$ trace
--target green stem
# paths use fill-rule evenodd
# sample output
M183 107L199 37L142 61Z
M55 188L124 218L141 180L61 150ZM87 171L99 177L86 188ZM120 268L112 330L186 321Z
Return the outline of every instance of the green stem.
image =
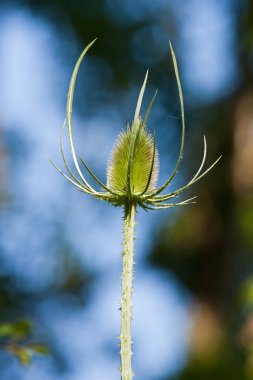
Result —
M134 237L135 215L135 204L130 204L125 206L124 223L124 232L123 249L122 258L123 262L122 279L122 287L121 310L121 329L120 342L121 350L120 348L121 364L121 380L132 380L133 375L131 363L132 352L131 348L132 344L131 333L132 307L132 290L133 270L134 260L133 262L134 250Z

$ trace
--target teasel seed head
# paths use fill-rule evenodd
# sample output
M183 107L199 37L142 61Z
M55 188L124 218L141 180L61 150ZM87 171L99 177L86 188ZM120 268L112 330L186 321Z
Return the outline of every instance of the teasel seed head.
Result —
M158 152L155 145L155 138L147 129L140 117L130 126L127 126L125 130L120 133L115 142L109 159L107 171L107 186L113 191L120 194L125 194L127 190L127 179L129 163L129 158L131 147L131 142L135 133L136 135L132 161L132 166L130 182L130 191L133 196L143 193L145 191L151 191L155 189L159 170L159 163Z
M206 159L207 149L206 140L204 136L204 151L202 160L199 168L193 177L187 181L185 185L178 189L168 193L164 193L176 175L182 162L184 148L185 132L185 119L183 95L175 53L170 42L170 48L178 89L181 113L181 126L182 130L180 147L177 161L173 171L162 185L158 187L156 185L159 169L159 163L158 152L156 148L155 135L150 134L146 127L147 121L155 99L158 91L156 91L148 107L143 120L140 115L142 102L148 77L148 72L147 70L138 98L134 118L131 126L127 126L125 130L119 134L112 150L107 169L107 184L103 183L80 157L80 162L88 173L101 189L96 190L87 179L81 169L74 145L72 121L72 107L76 80L80 65L85 55L96 40L93 40L90 44L86 46L82 53L77 61L70 80L66 111L66 122L68 133L71 153L76 172L73 171L68 163L64 151L63 146L62 135L60 142L60 147L62 158L68 174L64 173L52 160L50 160L57 170L70 182L79 190L84 193L108 202L115 206L126 206L130 204L139 206L146 210L155 210L187 205L195 202L196 197L173 203L169 201L178 196L206 175L217 163L220 160L221 156L216 159L207 169L203 170Z

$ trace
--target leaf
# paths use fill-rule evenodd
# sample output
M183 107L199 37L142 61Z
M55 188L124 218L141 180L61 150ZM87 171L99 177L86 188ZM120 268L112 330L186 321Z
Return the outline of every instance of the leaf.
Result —
M33 352L33 353L43 355L47 355L49 352L49 348L44 345L36 343L32 343L26 346Z
M11 343L6 346L6 350L11 354L15 356L21 364L27 366L31 364L32 359L34 355L46 355L49 353L49 349L44 345L36 343L32 343L24 345L20 345L15 343Z
M31 361L31 354L30 350L25 347L14 344L9 344L6 348L8 352L15 356L21 364L26 366L30 365Z
M31 322L27 321L28 320L24 320L14 323L8 323L0 324L0 337L7 337L11 338L15 340L18 340L26 338L31 332L31 328L32 326Z

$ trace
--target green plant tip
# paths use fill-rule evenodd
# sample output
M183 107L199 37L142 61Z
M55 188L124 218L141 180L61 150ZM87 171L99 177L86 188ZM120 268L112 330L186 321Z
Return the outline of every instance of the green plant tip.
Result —
M147 130L140 117L130 126L129 126L121 133L119 135L112 150L107 169L107 184L108 188L117 193L122 194L126 193L127 187L127 179L131 142L135 136L132 135L136 134L135 144L132 159L132 167L130 181L130 193L134 196L144 192L146 188L150 191L154 190L157 180L159 168L159 160L154 138ZM153 158L154 152L155 150L154 163Z
M140 117L141 108L148 77L148 70L146 73L138 98L133 121L131 126L127 126L125 130L119 134L111 153L107 169L107 182L105 184L99 179L82 159L80 161L86 171L99 186L97 190L90 183L81 169L79 163L75 149L74 143L72 121L72 109L76 79L82 61L88 51L95 41L94 39L82 52L74 68L70 82L66 110L66 123L68 131L69 140L72 157L76 172L71 169L66 159L61 139L60 145L62 157L68 174L64 173L57 165L52 162L58 171L70 182L82 192L97 198L108 202L115 206L125 206L132 204L139 206L146 210L154 210L163 209L190 204L195 197L187 199L183 201L173 203L167 202L173 198L178 196L202 178L214 167L221 157L206 169L202 171L206 158L207 147L205 137L204 140L204 152L202 161L199 168L193 178L180 188L170 193L163 194L178 172L183 156L185 133L185 121L183 95L179 74L176 57L171 44L170 48L179 95L181 114L181 141L178 158L173 171L165 182L160 186L156 187L159 169L159 159L154 136L146 129L146 124L155 99L158 91L156 91L143 118Z

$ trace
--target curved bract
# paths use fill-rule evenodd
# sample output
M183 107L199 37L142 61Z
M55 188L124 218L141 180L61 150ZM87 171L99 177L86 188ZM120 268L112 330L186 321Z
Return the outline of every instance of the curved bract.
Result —
M80 162L85 169L99 186L99 190L94 189L90 184L82 171L78 162L74 144L72 121L72 109L76 79L81 62L88 51L95 41L94 39L90 44L85 47L76 64L70 81L67 104L66 117L71 153L76 170L76 174L71 170L64 153L62 141L62 136L60 145L63 161L69 175L64 174L59 167L53 163L57 170L69 181L80 190L85 193L106 201L111 203L116 206L123 206L131 203L139 206L147 210L151 210L162 209L194 203L196 197L190 198L180 202L170 203L165 202L179 195L199 180L213 168L219 160L221 156L210 166L206 170L202 171L205 163L207 147L205 137L204 140L204 152L202 161L198 170L191 180L179 189L170 193L160 195L168 186L174 178L177 173L181 163L183 155L185 136L185 121L183 95L180 80L176 57L171 44L170 48L178 89L181 112L182 134L180 148L177 162L173 171L163 185L156 188L159 166L158 152L156 146L155 139L155 135L150 134L146 126L149 114L152 108L157 92L152 99L143 120L140 115L142 102L148 77L148 70L145 76L137 102L134 118L132 125L127 127L124 131L120 133L114 145L109 161L107 171L107 185L98 179L82 158Z

